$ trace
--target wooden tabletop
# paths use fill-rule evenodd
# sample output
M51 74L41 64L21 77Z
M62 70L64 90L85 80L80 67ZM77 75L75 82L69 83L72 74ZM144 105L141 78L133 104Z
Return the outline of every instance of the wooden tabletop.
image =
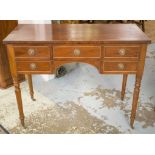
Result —
M2 41L6 44L17 43L150 43L150 39L134 24L20 24Z

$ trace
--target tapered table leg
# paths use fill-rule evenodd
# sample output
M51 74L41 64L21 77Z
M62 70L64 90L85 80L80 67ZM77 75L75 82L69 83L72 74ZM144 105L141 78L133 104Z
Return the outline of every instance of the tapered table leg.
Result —
M13 77L13 81L15 89L16 98L19 112L20 120L23 127L25 126L24 121L24 115L22 101L21 95L20 84L17 77Z
M122 87L121 96L121 100L124 100L124 98L126 87L127 80L128 74L123 74L123 78Z
M135 83L135 87L134 89L133 100L131 113L130 124L133 129L134 127L134 121L136 116L136 112L137 108L139 95L141 83L142 78L144 69L145 59L147 48L147 47L144 43L141 47L141 52L138 65L137 68L136 78Z
M142 76L138 76L136 75L135 87L134 90L133 99L132 108L130 122L131 128L134 128L133 124L134 126L134 121L136 116L136 112L137 108L139 95L141 83Z
M27 76L29 88L30 95L32 100L35 101L34 97L33 84L32 79L32 75L31 74L27 74Z
M17 103L19 114L20 120L23 127L24 127L25 123L24 125L24 115L22 101L21 95L20 84L18 80L18 76L15 60L15 56L14 49L12 45L7 45L8 58L9 60L10 68L13 81L14 87L15 87L15 91Z

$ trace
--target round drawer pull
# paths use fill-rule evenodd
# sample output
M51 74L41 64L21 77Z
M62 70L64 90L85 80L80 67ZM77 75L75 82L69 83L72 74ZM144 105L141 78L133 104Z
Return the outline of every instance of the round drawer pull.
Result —
M28 55L30 56L34 56L36 53L34 49L30 48L28 51Z
M37 67L35 63L31 63L30 66L31 71L32 70L36 70Z
M126 50L125 49L121 49L118 51L119 55L124 56L126 54Z
M79 56L80 54L80 50L78 49L74 49L74 54L75 56Z
M124 70L125 67L123 63L119 63L118 66L119 71L120 70Z

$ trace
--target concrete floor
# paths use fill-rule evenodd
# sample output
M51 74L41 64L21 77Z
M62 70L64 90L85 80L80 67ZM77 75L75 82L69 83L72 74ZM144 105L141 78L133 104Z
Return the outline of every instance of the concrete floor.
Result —
M26 129L22 128L18 119L18 113L13 87L6 90L0 90L0 123L6 127L11 133L155 133L155 113L153 109L155 105L155 44L151 44L148 48L144 75L143 77L136 120L135 123L135 129L131 129L129 125L129 121L132 99L134 83L134 75L130 75L128 79L126 95L124 102L120 101L120 95L122 76L120 75L100 75L97 70L97 69L90 65L86 64L79 64L73 70L63 77L56 80L53 75L47 75L41 76L37 75L33 76L36 102L31 101L28 92L27 82L21 83L24 108L26 119Z

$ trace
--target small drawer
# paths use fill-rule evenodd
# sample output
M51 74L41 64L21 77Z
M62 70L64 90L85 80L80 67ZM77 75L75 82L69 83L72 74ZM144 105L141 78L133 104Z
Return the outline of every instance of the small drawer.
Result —
M140 46L105 46L104 49L104 57L112 57L110 58L115 57L137 57L138 59L140 52Z
M17 58L38 58L36 57L41 58L49 58L50 60L50 54L51 56L50 51L50 47L48 46L14 46L15 56Z
M51 68L51 62L49 61L17 61L16 63L17 67L17 71L20 72L35 72L33 73L38 72L43 72L47 73L45 72L50 72Z
M137 62L104 62L103 69L104 67L103 71L106 72L115 72L113 73L118 72L136 72L137 68Z
M53 49L53 58L100 58L101 56L101 47L99 46L54 46Z

